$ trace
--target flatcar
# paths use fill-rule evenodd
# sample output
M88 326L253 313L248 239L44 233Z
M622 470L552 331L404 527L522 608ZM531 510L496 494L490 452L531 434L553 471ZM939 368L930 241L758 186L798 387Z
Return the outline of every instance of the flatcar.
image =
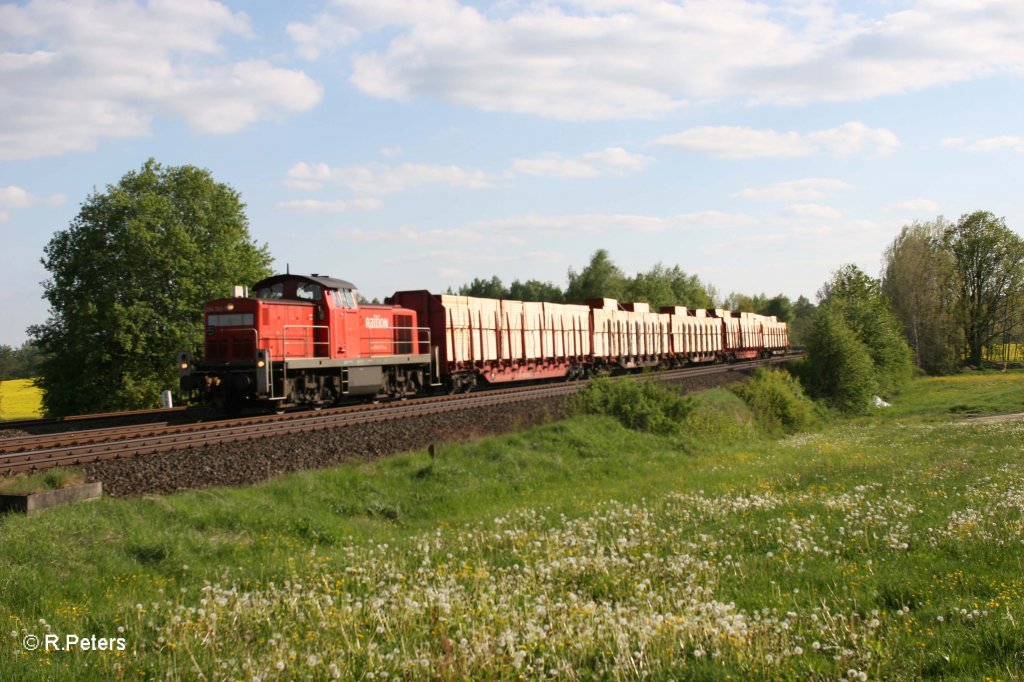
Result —
M204 350L200 359L189 352L179 352L181 390L235 410L247 405L323 405L352 397L401 398L433 390L467 391L480 384L501 384L548 379L577 379L598 371L619 371L749 359L784 353L789 341L786 322L753 313L668 307L654 312L643 302L623 303L605 298L574 305L433 294L425 290L397 292L382 305L359 304L353 284L326 276L284 274L265 279L254 286L252 296L237 290L235 297L208 302L204 309Z

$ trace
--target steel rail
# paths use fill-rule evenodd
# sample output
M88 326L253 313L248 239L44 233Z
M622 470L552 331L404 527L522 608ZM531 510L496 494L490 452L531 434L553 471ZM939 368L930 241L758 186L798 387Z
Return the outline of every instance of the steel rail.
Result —
M182 414L195 408L181 406L169 408L160 408L80 415L69 415L65 417L25 419L0 421L0 431L21 429L26 427L55 426L65 424L74 424L125 418L161 417L171 414Z
M585 386L586 382L574 382L525 386L475 393L428 397L419 399L236 419L175 425L140 425L124 428L97 429L44 436L0 440L0 476L60 466L76 465L214 445L242 442L298 432L341 428L356 424L393 420L522 402L573 394ZM681 380L720 373L748 371L764 365L789 361L798 356L789 355L744 363L687 368L642 375L665 381ZM638 376L631 374L614 378L621 379Z

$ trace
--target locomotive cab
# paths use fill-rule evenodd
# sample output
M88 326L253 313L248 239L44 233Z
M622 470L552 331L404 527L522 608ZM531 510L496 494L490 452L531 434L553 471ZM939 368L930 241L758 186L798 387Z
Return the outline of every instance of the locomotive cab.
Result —
M287 274L268 278L254 285L251 295L211 301L204 308L204 338L202 360L194 363L189 353L179 354L182 392L197 393L232 410L249 403L282 405L335 403L348 396L403 397L415 392L430 379L429 331L417 328L416 312L397 306L359 306L354 285L346 281L318 275L306 276Z

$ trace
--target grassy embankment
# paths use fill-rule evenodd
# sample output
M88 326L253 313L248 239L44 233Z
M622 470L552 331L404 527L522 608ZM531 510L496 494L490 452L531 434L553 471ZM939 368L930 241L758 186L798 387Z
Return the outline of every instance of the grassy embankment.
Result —
M41 414L41 393L32 383L31 379L0 381L0 421L38 418Z
M964 414L1024 411L1024 373L917 380L895 406L868 417L781 439L765 436L743 404L727 391L710 391L688 423L701 434L657 436L629 431L608 417L585 417L463 446L444 446L433 460L424 452L287 477L250 489L213 490L125 501L108 500L0 522L0 620L6 625L0 659L4 679L132 679L156 677L222 679L633 679L646 672L656 679L874 679L1015 680L1024 675L1024 470L1019 453L1024 421L973 423ZM24 652L23 637L50 633L125 639L125 652Z

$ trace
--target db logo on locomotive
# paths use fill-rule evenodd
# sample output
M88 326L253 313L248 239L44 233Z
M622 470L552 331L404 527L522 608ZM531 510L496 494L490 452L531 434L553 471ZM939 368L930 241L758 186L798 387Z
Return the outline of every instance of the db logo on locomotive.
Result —
M390 329L390 322L385 318L375 314L374 316L365 318L365 325L367 329Z

